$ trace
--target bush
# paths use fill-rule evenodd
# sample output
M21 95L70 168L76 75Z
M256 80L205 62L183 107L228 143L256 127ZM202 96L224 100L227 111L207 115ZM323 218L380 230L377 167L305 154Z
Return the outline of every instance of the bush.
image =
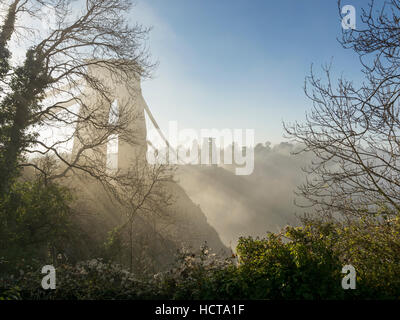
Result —
M400 299L400 219L398 216L392 217L384 215L376 216L366 216L343 225L338 223L335 226L335 232L338 240L334 241L330 240L329 243L340 256L343 264L350 264L355 267L357 274L357 289L347 293L349 297L369 299Z
M4 272L7 267L15 269L19 263L26 264L36 261L41 263L54 261L54 258L65 244L66 240L70 238L73 233L73 229L71 224L69 204L71 197L67 189L58 186L54 184L45 184L40 181L34 181L32 182L17 182L13 184L9 192L0 197L0 257L3 261L0 265L0 271ZM49 256L50 252L54 256Z
M331 221L307 220L302 227L288 227L278 234L270 234L265 238L240 238L237 248L239 261L226 260L222 261L204 251L198 256L188 253L182 255L178 267L162 275L159 285L164 297L172 299L338 299L398 299L400 295L400 236L400 219L382 215L375 217L370 216L352 220L345 223ZM344 290L341 285L344 276L341 272L343 265L352 264L356 270L356 290Z
M313 239L307 228L296 228L288 227L284 235L288 241L283 241L283 236L271 234L265 239L241 238L237 249L240 259L239 272L246 285L246 290L243 298L250 299L335 299L343 297L343 290L341 286L341 265L338 257L331 248L327 247L322 239Z
M136 280L132 274L125 270L120 265L109 263L105 263L100 259L92 259L92 260L81 262L75 265L61 264L57 267L56 278L56 290L46 290L42 289L41 284L42 277L41 270L34 267L27 266L24 271L17 275L3 276L0 280L0 297L6 298L11 296L21 299L25 299L34 300L38 299L49 300L80 300L103 299L137 299L142 296L147 297L146 294L150 291L143 282Z
M57 290L44 291L40 285L42 276L39 269L20 265L14 274L3 275L0 279L0 299L178 299L307 299L397 299L400 295L400 257L399 253L400 243L400 220L396 218L392 219L370 217L351 221L345 224L339 222L312 220L306 221L302 227L288 227L278 234L270 234L265 238L240 238L237 248L237 256L224 259L213 253L205 245L198 253L183 249L179 251L177 263L168 271L141 278L125 270L122 266L99 259L94 259L73 265L63 263L57 267ZM344 264L351 264L355 267L357 274L356 290L343 290L341 286L342 278L341 270Z

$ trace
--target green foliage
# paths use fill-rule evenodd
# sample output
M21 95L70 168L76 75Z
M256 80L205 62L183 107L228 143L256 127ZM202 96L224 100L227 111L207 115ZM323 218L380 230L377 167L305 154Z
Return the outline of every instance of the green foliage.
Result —
M177 263L170 270L140 279L120 266L113 263L95 259L74 265L60 264L57 268L57 289L53 291L45 291L40 288L41 273L33 268L10 277L0 279L0 297L18 299L196 299L204 300L217 299L393 299L399 299L400 286L399 239L400 223L398 218L388 220L371 218L364 218L345 223L310 220L301 227L288 227L278 234L270 234L265 238L240 238L237 248L238 259L234 256L225 260L213 253L205 246L197 253L187 250L179 251ZM357 274L356 290L343 290L341 286L342 276L341 271L344 264L351 264L355 267Z
M357 289L347 293L355 298L388 299L394 298L399 300L400 296L400 217L396 216L392 217L381 215L377 217L365 216L344 225L336 223L334 232L337 234L337 240L330 239L329 243L340 256L343 264L350 264L354 266L357 272Z
M229 258L222 258L212 252L204 245L199 251L179 250L176 264L167 271L145 276L127 271L122 265L116 264L114 254L123 247L118 230L110 231L108 240L101 246L106 249L105 260L96 259L75 263L61 259L56 261L49 259L49 248L56 248L56 252L68 251L67 244L73 232L68 204L71 199L68 191L55 185L45 185L39 182L14 183L9 194L3 197L0 204L1 240L0 269L7 272L0 273L0 299L197 299L201 300L222 299L398 299L400 295L400 236L400 217L383 213L342 222L313 219L305 220L302 227L287 227L278 234L269 234L264 238L243 237L238 240L237 254ZM41 268L46 262L57 265L57 290L41 290ZM340 272L345 264L352 264L357 271L356 290L345 290L340 286L344 275Z
M49 260L49 252L54 251L58 253L72 233L71 214L69 207L71 196L67 190L54 184L45 185L40 181L33 182L17 182L13 184L9 192L0 196L0 257L3 257L8 263L2 263L3 268L7 265L15 267L16 262L24 263L33 260L42 261Z
M0 293L0 301L3 300L21 300L20 289L19 287L12 287L12 288L5 290L3 291L5 292Z
M93 260L83 261L73 266L68 264L61 264L57 267L56 280L56 290L44 290L41 286L42 275L39 268L29 266L25 266L25 271L11 277L4 277L0 278L0 297L9 298L55 300L61 299L76 300L105 299L129 299L138 298L142 291L149 292L149 290L141 290L144 284L134 278L132 274L125 270L119 265L109 263L105 263L100 259L91 259ZM4 289L8 287L12 289Z
M240 264L239 268L241 276L246 280L246 292L244 298L255 299L318 299L341 298L343 293L340 280L341 265L338 257L331 248L325 246L322 239L313 239L307 228L295 228L289 227L286 231L287 242L282 241L282 236L271 234L265 239L241 238L237 249L240 257Z
M107 259L111 261L116 261L121 254L124 248L123 237L122 239L121 230L117 227L108 232L108 234L106 240L104 244L104 257Z
M210 252L210 250L207 246L203 246L199 252L195 253L187 249L183 249L178 252L177 259L177 264L171 269L166 272L162 272L155 275L156 285L158 289L157 294L160 297L166 299L214 299L218 298L222 299L226 298L227 291L230 291L229 282L234 280L236 269L232 259L222 259L215 254Z
M23 151L34 142L38 134L38 130L27 130L34 124L39 125L38 121L32 121L34 116L41 108L40 103L44 97L44 91L50 81L46 74L43 59L35 50L28 50L26 56L25 64L15 69L11 78L10 88L10 92L6 94L0 103L0 174L2 178L0 182L0 191L3 193L7 191L18 175L18 165L21 159Z
M231 261L209 263L209 257L202 255L198 257L187 254L181 257L178 267L162 275L160 284L162 296L173 299L342 299L398 299L400 295L400 281L398 276L400 272L400 218L382 214L376 217L364 217L346 222L311 220L306 221L302 227L288 227L278 234L270 234L263 239L249 237L240 239L237 248L239 259L238 264ZM352 264L356 270L356 290L345 290L340 286L344 275L340 272L345 264Z

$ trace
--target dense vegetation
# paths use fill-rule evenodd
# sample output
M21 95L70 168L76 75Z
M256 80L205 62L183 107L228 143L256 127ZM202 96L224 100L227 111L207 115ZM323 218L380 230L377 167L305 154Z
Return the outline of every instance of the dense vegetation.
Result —
M362 218L350 223L326 222L315 220L304 221L303 227L287 227L278 234L270 234L263 239L241 238L237 247L237 255L223 260L204 246L198 253L185 250L178 251L176 264L167 271L140 277L127 271L125 267L108 260L96 259L70 264L61 259L57 263L57 290L44 291L40 285L42 277L39 265L30 265L26 259L17 264L13 272L3 273L0 282L2 299L398 299L400 295L400 270L399 241L400 223L399 218L387 219L383 215L379 218ZM352 264L357 272L356 290L343 290L341 284L343 275L341 271L344 264ZM3 259L1 265L7 264Z

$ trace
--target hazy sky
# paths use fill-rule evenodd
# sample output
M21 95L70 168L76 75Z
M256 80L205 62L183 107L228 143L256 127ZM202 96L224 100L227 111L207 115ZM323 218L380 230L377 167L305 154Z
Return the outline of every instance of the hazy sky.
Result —
M160 63L153 78L144 82L143 91L145 98L163 130L167 131L168 121L177 120L180 128L233 128L255 128L256 142L270 141L276 143L282 141L282 121L304 120L305 111L311 108L303 92L304 79L313 63L317 70L332 59L335 72L356 79L360 76L358 58L352 51L343 49L337 40L341 33L341 22L336 0L254 0L250 1L240 0L138 0L131 19L153 27L148 44L152 57ZM365 5L368 1L356 1L350 0L343 4L355 5L358 16L361 12L361 4Z

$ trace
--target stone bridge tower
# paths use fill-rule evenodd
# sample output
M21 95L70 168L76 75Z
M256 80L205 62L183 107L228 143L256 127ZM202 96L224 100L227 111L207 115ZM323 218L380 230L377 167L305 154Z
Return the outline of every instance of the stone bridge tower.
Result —
M135 163L138 159L145 160L147 151L146 130L146 126L144 112L148 108L142 94L140 82L140 76L134 73L126 75L121 73L105 65L99 64L93 64L88 66L88 73L91 78L95 78L100 85L104 86L107 90L107 97L88 85L84 90L79 115L84 118L91 115L95 115L92 119L98 119L104 124L99 126L94 123L81 122L76 129L72 154L76 155L85 146L101 141L107 133L107 131L104 125L110 122L110 112L117 111L117 115L121 118L119 120L123 125L123 133L119 131L118 138L118 150L117 165L118 169L126 170ZM107 163L107 143L103 143L92 148L88 148L82 152L82 161L95 161L100 165L106 167Z

